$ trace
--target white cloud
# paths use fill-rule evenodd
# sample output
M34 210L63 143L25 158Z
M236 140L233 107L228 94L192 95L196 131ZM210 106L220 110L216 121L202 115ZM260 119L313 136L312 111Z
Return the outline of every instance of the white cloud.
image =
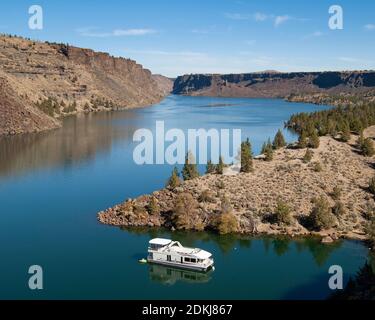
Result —
M369 31L374 30L375 30L375 24L368 24L363 27L367 30L371 30Z
M253 20L257 22L261 22L266 20L272 17L272 15L268 15L263 13L257 12L253 14L231 13L226 13L225 15L228 19L237 20Z
M276 16L274 23L275 27L277 27L291 19L291 17L287 15L284 15L280 16Z
M252 20L256 22L272 21L273 22L275 27L279 27L282 24L290 20L298 21L301 22L308 21L308 19L292 17L292 16L286 14L284 15L266 14L259 12L257 12L253 14L233 13L226 13L225 15L228 19L237 20Z
M153 29L116 29L109 32L105 32L97 31L99 29L95 28L90 28L92 27L88 28L82 28L77 30L77 31L81 36L92 37L113 37L134 36L141 36L158 33L157 32L157 31Z

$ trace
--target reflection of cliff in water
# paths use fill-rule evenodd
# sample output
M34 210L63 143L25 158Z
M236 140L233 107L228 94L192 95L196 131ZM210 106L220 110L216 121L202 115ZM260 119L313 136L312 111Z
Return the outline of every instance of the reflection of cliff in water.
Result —
M188 270L183 269L173 268L155 264L149 264L149 271L150 279L155 282L161 283L165 285L172 285L176 284L176 282L180 281L188 283L206 283L210 281L212 277L213 271L211 270L206 273Z
M130 111L118 111L116 112L104 112L96 114L80 115L64 119L64 124L62 128L48 132L0 138L0 176L5 176L13 174L19 174L41 168L50 168L63 166L67 167L80 162L88 161L94 158L97 153L109 150L116 140L122 139L131 141L132 137L138 117L136 112ZM121 122L121 125L116 125L115 121Z

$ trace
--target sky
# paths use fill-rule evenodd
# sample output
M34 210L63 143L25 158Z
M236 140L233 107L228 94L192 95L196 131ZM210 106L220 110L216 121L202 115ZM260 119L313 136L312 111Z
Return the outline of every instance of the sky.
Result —
M0 8L0 33L14 34L35 39L66 43L133 59L156 74L161 74L171 77L193 73L239 73L275 70L284 72L305 71L375 69L375 1L371 0L317 0L313 1L291 0L287 1L273 0L139 0L135 1L61 0L38 1L18 0L2 0ZM43 30L30 30L28 23L30 16L28 10L31 5L40 5L43 10ZM329 8L333 5L340 5L343 10L343 30L333 30L329 28Z

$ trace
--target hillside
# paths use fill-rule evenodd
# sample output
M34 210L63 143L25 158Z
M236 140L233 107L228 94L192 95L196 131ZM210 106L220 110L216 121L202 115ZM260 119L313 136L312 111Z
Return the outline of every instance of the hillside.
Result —
M59 126L59 122L53 118L60 118L66 115L84 111L113 110L121 108L129 108L145 106L159 102L168 92L168 85L169 79L161 76L153 77L150 71L130 59L112 57L109 54L62 44L53 44L45 42L38 42L16 37L0 36L0 43L0 134L13 134L17 133L39 131Z
M230 74L226 75L212 74L205 75L199 74L185 75L177 78L174 84L173 93L186 95L236 97L286 98L290 96L323 93L331 95L346 94L369 94L375 97L375 71L320 72L305 72L283 73L272 71L266 72L242 74Z
M338 141L328 136L322 137L319 148L314 150L311 162L302 161L307 149L284 148L276 151L272 162L267 162L260 159L254 160L254 171L250 173L242 173L235 175L224 175L210 174L191 180L183 182L181 186L174 189L165 189L134 199L130 199L108 210L99 213L99 219L102 223L118 226L164 226L172 229L176 227L174 215L181 194L189 200L184 204L188 213L183 223L185 229L209 230L215 228L215 223L223 210L231 210L235 216L236 232L245 233L286 234L292 236L314 234L324 236L330 235L332 239L343 238L366 239L364 229L367 218L375 206L374 198L367 189L369 180L373 175L374 157L365 157L359 154L356 148L357 136L353 135L348 143ZM333 227L317 232L309 228L307 222L314 205L312 199L322 197L332 209L340 203L340 208L335 214ZM291 226L280 225L273 222L278 200L281 200L290 207L292 219ZM365 136L375 138L375 126L365 131ZM151 199L155 200L160 212L151 212ZM340 186L340 195L335 194L336 186Z

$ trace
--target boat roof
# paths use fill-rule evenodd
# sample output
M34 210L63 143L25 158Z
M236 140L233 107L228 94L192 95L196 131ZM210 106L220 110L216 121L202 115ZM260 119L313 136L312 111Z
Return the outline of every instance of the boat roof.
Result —
M206 259L210 257L211 257L211 253L208 252L204 250L196 248L181 247L175 246L170 246L169 249L179 254L187 256L195 257L198 259Z
M173 241L169 239L156 238L151 240L150 239L149 244L165 246L171 243Z

